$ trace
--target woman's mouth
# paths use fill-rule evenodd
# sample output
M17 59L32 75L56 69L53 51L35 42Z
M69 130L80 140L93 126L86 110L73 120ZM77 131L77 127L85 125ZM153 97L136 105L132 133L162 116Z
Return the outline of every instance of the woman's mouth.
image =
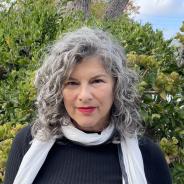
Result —
M79 107L77 108L79 112L83 113L88 114L92 113L96 108L97 107Z

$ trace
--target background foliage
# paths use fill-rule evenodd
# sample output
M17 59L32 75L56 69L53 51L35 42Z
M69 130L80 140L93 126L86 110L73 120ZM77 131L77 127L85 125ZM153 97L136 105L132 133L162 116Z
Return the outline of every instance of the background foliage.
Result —
M113 20L103 20L101 10L104 10L107 4L101 3L93 4L92 9L92 15L88 20L84 20L82 12L67 12L63 5L68 1L40 0L18 0L8 8L5 8L0 11L0 105L0 182L3 182L4 170L8 154L13 138L18 130L27 124L32 122L35 116L35 107L34 103L35 97L35 91L33 83L35 70L40 66L40 59L47 45L51 43L63 33L80 27L84 25L102 28L113 34L125 48L129 61L129 65L135 69L140 75L140 82L138 87L141 97L141 106L140 110L146 130L146 135L152 137L160 145L164 152L172 173L174 183L180 184L184 183L184 112L184 69L177 64L180 57L177 57L177 48L171 45L171 40L164 40L162 31L156 30L154 32L150 24L141 25L125 15ZM184 37L182 32L184 32L184 23L176 38L184 45Z

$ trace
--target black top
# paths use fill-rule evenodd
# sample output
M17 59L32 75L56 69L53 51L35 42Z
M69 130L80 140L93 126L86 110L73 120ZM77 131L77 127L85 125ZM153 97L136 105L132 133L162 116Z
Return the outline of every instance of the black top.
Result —
M76 144L64 138L57 140L51 149L44 163L36 177L33 184L122 184L122 176L121 169L119 164L117 144L114 144L110 142L102 145L94 146L84 146ZM172 184L171 179L168 167L160 148L149 139L147 138L143 138L139 141L139 145L143 158L145 172L148 184ZM33 139L30 132L30 126L27 126L20 131L17 135L13 142L11 150L8 159L5 177L4 184L12 184L13 182L24 154L26 153L30 146L29 142Z

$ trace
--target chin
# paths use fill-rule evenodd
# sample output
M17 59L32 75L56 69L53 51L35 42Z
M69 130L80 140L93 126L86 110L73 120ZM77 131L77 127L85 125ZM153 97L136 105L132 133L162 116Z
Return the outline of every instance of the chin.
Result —
M78 129L86 131L98 131L98 128L95 127L97 127L96 124L90 123L91 122L85 123L87 122L83 122L79 123L75 123L75 125Z

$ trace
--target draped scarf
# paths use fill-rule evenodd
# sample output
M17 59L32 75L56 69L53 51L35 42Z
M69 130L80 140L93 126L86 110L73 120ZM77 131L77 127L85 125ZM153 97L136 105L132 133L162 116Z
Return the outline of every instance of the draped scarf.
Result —
M130 137L125 137L121 139L118 151L120 165L122 169L122 184L147 184L147 181L145 175L143 161L141 152L139 148L137 136L136 136L129 138ZM31 146L23 158L13 184L32 184L37 175L39 171L46 159L49 152L56 140L57 139L53 137L46 141L37 140L39 138L34 138L32 142ZM111 138L115 129L113 124L111 124L100 133L101 134L95 133L86 133L78 129L72 124L66 126L62 126L62 131L65 137L70 140L79 144L86 146L90 146L103 144Z

